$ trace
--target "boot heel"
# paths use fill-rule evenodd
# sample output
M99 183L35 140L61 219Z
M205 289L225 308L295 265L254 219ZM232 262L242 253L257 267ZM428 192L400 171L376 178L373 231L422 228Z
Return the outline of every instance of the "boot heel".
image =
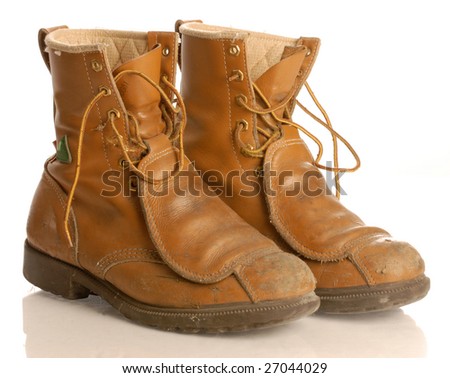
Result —
M75 280L78 275L78 269L38 251L29 245L26 240L24 250L24 258L23 273L25 277L29 282L45 291L58 295L68 299L79 299L89 297L90 290L76 282Z

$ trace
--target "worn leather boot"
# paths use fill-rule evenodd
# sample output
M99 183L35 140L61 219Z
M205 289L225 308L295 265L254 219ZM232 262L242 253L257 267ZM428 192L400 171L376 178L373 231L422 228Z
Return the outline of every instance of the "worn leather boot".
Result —
M429 280L424 274L424 263L417 251L409 244L395 240L383 229L366 226L360 218L345 208L329 190L318 168L328 169L337 174L358 168L359 159L347 141L332 129L328 117L306 82L317 55L320 41L316 38L294 39L252 32L205 25L200 22L178 22L177 27L182 36L181 68L182 72L181 92L185 101L188 117L186 140L186 153L210 185L220 192L222 200L244 219L286 251L297 254L312 270L317 280L317 293L321 299L321 310L330 313L352 313L382 310L400 306L416 301L424 297L429 289ZM303 109L332 133L334 147L340 139L350 150L357 160L356 167L349 169L323 166L320 162L323 144L307 130L292 121L297 95L302 87L306 88L324 116L323 121L300 104ZM314 140L319 146L318 156L315 160L299 134L299 130ZM339 182L336 186L339 194Z
M218 332L235 331L269 326L313 313L319 305L319 299L314 293L315 279L306 264L279 249L275 244L245 222L209 190L183 154L184 105L174 86L178 42L176 33L148 33L90 30L72 30L64 27L41 31L39 36L43 57L52 75L54 94L54 112L58 152L47 161L31 207L25 244L24 275L33 285L70 299L84 298L91 294L100 295L127 317L139 322L166 330Z

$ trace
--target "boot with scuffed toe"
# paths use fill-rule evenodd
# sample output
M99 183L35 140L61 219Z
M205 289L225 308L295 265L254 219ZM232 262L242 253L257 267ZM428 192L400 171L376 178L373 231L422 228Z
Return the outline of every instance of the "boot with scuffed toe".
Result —
M424 274L424 263L418 252L409 244L394 240L384 229L366 226L361 219L342 205L337 196L331 195L319 168L332 170L338 178L341 172L356 170L359 165L359 158L348 142L332 129L329 119L306 81L316 59L320 41L316 38L290 38L208 25L198 22L180 22L176 25L182 36L181 68L182 72L181 92L185 101L188 117L185 140L186 152L206 181L220 193L223 200L247 222L275 242L282 249L298 256L307 263L317 279L317 293L321 299L321 311L331 313L353 313L383 310L401 306L421 299L429 291L429 280ZM355 167L348 169L339 168L336 160L333 168L321 165L322 143L306 129L291 119L297 103L296 96L304 86L323 115L323 120L298 103L304 111L330 131L335 148L339 140L353 153L356 159ZM299 132L317 142L319 153L314 159ZM340 187L337 179L336 186L338 196Z
M221 332L246 330L280 324L312 313L319 307L319 299L314 293L315 279L307 265L291 255L281 251L279 247L245 222L207 187L183 153L183 134L186 116L183 102L174 86L178 44L177 33L148 33L99 30L73 30L63 27L41 30L39 36L42 55L51 73L54 92L54 110L57 152L47 161L30 210L25 247L24 274L29 281L42 289L70 299L84 298L92 294L98 294L130 319L159 329L187 332Z

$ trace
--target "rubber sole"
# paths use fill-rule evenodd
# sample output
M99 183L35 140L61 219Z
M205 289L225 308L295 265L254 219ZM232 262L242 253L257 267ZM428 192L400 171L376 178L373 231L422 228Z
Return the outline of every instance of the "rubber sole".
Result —
M361 313L382 311L400 307L417 301L425 297L430 288L430 279L423 275L415 279L407 281L377 285L372 287L365 286L349 288L335 289L316 289L316 294L321 298L321 305L318 312L322 313L337 314Z
M320 300L313 292L298 298L279 301L271 301L256 303L241 303L192 309L163 308L149 305L138 301L123 293L108 282L104 281L79 268L63 262L35 249L25 241L23 274L29 282L45 291L70 299L78 299L85 298L92 294L99 295L127 318L145 325L168 331L175 331L189 333L219 333L243 331L261 328L266 328L291 321L311 314L317 310L320 304Z

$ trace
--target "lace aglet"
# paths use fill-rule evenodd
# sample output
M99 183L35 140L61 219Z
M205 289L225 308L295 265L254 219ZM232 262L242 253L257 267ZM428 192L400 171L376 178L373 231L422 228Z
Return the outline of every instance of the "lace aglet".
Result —
M68 224L69 223L65 222L65 231L67 239L69 243L69 245L72 249L73 248L73 244L69 229L68 228Z

